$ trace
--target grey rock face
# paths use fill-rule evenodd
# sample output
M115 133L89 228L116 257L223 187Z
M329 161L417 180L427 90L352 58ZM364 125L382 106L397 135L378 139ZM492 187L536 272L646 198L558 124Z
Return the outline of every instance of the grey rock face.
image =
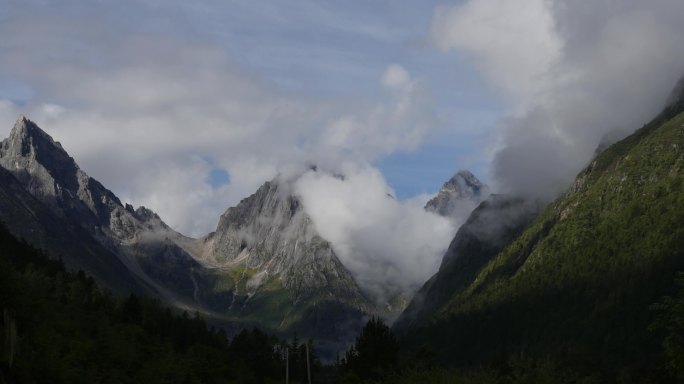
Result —
M251 196L243 200L235 207L229 208L221 217L216 231L202 239L204 250L201 257L208 264L224 268L241 264L258 271L258 278L250 282L248 289L254 292L270 278L277 278L289 292L295 301L302 297L314 295L320 298L325 298L339 302L362 311L370 311L366 300L351 275L338 259L329 243L318 235L310 218L305 214L298 198L289 194L287 181L275 180L266 183Z
M221 217L216 231L199 240L200 261L214 270L230 275L232 301L224 313L244 321L250 321L270 330L288 335L295 332L301 336L315 338L322 357L331 360L337 351L346 349L360 330L369 315L375 313L375 308L366 298L352 276L337 257L330 243L318 235L311 220L305 213L299 199L292 195L291 181L276 179L264 184L252 195L226 211ZM214 291L214 297L222 297L227 291ZM213 291L205 288L204 293Z
M67 267L86 271L106 286L117 292L131 292L140 294L151 295L155 294L154 289L131 272L116 255L104 247L81 227L57 217L49 208L24 189L23 185L8 171L0 166L0 222L15 236L23 239L34 246L47 251L52 257L61 258Z
M5 181L0 188L0 220L10 223L10 230L39 247L53 250L56 254L81 255L70 260L72 267L86 270L107 286L119 292L131 291L155 295L177 306L204 311L223 321L256 324L274 331L292 332L328 342L332 346L347 343L346 337L357 333L364 317L373 310L352 277L336 256L330 244L317 234L310 219L303 211L300 201L289 192L289 183L277 180L266 183L254 194L224 213L215 232L197 241L172 230L151 210L122 203L112 192L86 174L57 142L34 123L22 116L17 121L9 137L0 143L0 181Z
M460 170L449 180L444 184L436 196L426 204L425 209L445 217L454 217L468 214L474 207L487 197L489 193L488 187L480 182L472 173L466 170Z
M178 292L176 288L155 280L141 268L140 258L155 256L139 252L142 245L156 244L155 249L174 248L177 257L194 261L191 255L181 246L191 241L169 228L156 214L142 207L135 210L129 205L125 207L113 193L83 172L57 141L22 115L17 121L9 137L0 143L0 166L10 172L22 187L35 199L45 206L56 219L65 225L88 235L110 254L116 255L117 260L143 284L151 287L162 297L176 301L181 297L192 297L192 292ZM116 276L95 276L104 281L114 280Z

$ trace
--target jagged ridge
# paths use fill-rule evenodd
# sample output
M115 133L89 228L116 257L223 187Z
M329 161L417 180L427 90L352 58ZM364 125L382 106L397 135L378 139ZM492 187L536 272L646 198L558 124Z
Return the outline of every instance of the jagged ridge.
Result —
M80 254L70 266L88 271L110 288L120 292L132 291L155 295L182 308L198 309L208 314L218 322L227 321L259 325L274 331L290 332L299 331L300 335L343 343L361 327L363 318L373 311L349 273L336 256L329 243L318 236L296 197L289 195L277 180L267 183L252 196L225 212L215 232L199 240L188 238L172 230L152 210L124 205L113 193L83 172L62 147L34 123L22 116L17 121L9 137L0 144L0 166L8 170L0 174L9 180L0 191L9 197L0 204L0 218L10 224L10 230L35 244L59 253ZM33 236L16 224L21 222L35 228L73 228L74 234L48 229ZM92 252L82 252L84 244L92 244ZM93 260L103 260L99 269L92 266ZM115 283L128 281L125 286Z

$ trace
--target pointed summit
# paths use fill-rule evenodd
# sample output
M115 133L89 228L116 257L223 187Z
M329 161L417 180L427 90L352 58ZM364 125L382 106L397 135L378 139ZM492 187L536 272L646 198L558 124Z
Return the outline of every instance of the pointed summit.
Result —
M65 156L73 162L63 149L60 143L55 141L51 136L41 129L38 125L21 114L16 121L8 139L4 140L0 149L0 157L13 156L23 156L21 157L31 156L32 151L34 158L38 150L45 151L55 151Z
M445 183L442 189L456 192L463 196L477 195L481 192L484 186L479 179L477 179L469 170L459 170L450 180Z
M50 190L54 190L54 181L73 192L77 192L79 188L77 180L81 172L74 159L69 156L62 146L36 124L21 114L15 124L8 138L3 141L0 146L0 165L14 173L21 181L27 181L28 174L34 175L44 182L44 186Z
M166 225L156 213L144 207L136 209L129 205L123 206L117 197L96 180L88 176L53 138L24 116L19 116L9 137L0 143L0 221L6 222L11 229L35 245L44 246L53 254L63 256L67 264L91 273L108 287L119 293L135 292L148 294L165 300L169 303L182 303L185 308L205 306L196 292L198 286L209 286L204 278L214 278L210 271L204 270L184 247L191 247L192 239L186 238Z
M231 286L231 300L227 309L228 313L252 318L261 327L287 333L296 330L300 333L334 345L346 345L349 341L348 336L361 328L364 319L373 312L373 305L365 296L351 274L340 261L331 244L318 233L312 219L307 215L299 198L292 193L295 179L278 177L263 184L254 194L242 200L237 206L229 208L221 217L216 231L201 239L203 262L219 270L232 270L231 276L240 276ZM328 356L332 357L336 351L328 349ZM343 329L352 331L339 332Z
M74 211L80 211L78 215L81 222L96 225L108 222L112 207L121 205L119 199L112 193L82 171L72 157L48 134L36 124L22 115L18 119L8 138L0 143L0 166L11 172L33 196L44 202L60 217L68 214L75 215Z
M425 209L446 217L452 217L462 211L461 207L465 202L468 207L463 209L469 210L475 207L470 205L478 203L488 196L488 188L468 170L459 170L455 175L444 184L436 196L426 204Z
M34 124L21 113L16 121L8 139L4 140L0 149L0 157L13 156L24 156L30 154L30 145L28 144L29 130L29 125Z
M11 133L10 137L15 136L25 136L32 128L36 128L39 130L41 129L36 126L36 124L31 121L24 116L26 115L20 114L16 121Z

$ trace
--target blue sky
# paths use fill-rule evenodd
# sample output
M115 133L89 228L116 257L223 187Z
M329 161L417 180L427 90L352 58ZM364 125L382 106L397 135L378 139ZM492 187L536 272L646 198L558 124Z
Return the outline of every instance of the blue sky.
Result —
M469 168L486 180L487 168L483 140L496 122L501 106L497 96L489 90L473 66L455 54L444 53L436 49L429 40L428 33L436 2L357 1L353 2L326 1L272 2L217 2L201 6L191 3L182 6L185 20L199 39L212 41L224 47L239 64L263 79L274 83L285 92L307 98L373 99L383 97L377 80L389 64L397 63L428 84L434 96L435 107L442 118L433 129L436 133L430 135L415 149L389 154L375 162L395 190L399 198L409 198L418 194L433 193L459 168Z
M436 3L383 1L361 2L311 1L203 1L195 2L143 1L87 3L72 1L8 1L0 9L0 18L31 29L24 38L17 37L7 45L17 52L23 63L4 62L5 70L0 78L0 97L13 103L12 111L25 111L55 136L63 140L84 167L119 193L136 202L154 205L154 200L137 193L103 161L69 137L78 133L59 128L64 123L58 116L42 117L40 112L30 113L46 104L83 115L134 114L139 111L113 111L105 97L99 104L65 91L66 85L41 71L85 73L106 76L120 68L146 66L148 60L162 68L176 65L168 52L149 52L150 58L135 58L146 50L128 51L127 40L161 38L172 47L177 44L183 55L196 55L191 46L201 46L220 56L218 64L209 60L206 69L201 56L169 70L170 77L159 81L174 82L193 70L193 65L210 77L225 71L249 79L250 85L279 98L294 99L303 107L335 110L330 115L318 116L302 124L323 124L341 114L361 116L378 105L390 110L392 95L379 81L390 65L397 65L407 71L428 96L430 120L410 144L394 145L362 154L365 160L379 168L400 200L434 192L458 169L469 168L485 179L487 175L486 136L494 125L501 106L496 94L490 91L472 65L457 54L439 51L430 40L429 31ZM208 174L205 178L214 190L239 181L215 152L200 149L182 156L197 156L207 160ZM221 202L233 203L256 184L251 180ZM108 135L89 134L87 141L95 145ZM300 146L299 151L308 151L305 139L287 145ZM180 87L196 86L199 93L204 82L191 82ZM269 97L251 94L247 90L244 99ZM207 98L222 98L221 92L213 91ZM3 125L6 132L12 120L8 117ZM190 102L203 103L200 97ZM317 162L314 154L308 161ZM128 93L140 92L133 87Z
M72 0L3 0L0 7L0 133L6 137L18 113L24 113L58 139L83 168L129 203L151 207L175 228L195 236L211 230L221 212L255 191L263 182L314 163L331 172L368 167L380 170L389 190L408 203L416 195L432 194L458 169L469 169L498 192L523 194L548 199L560 193L587 162L603 135L623 136L650 119L662 106L672 85L684 71L684 53L680 53L684 4L679 0L584 2L563 0L345 1L136 0L87 2Z

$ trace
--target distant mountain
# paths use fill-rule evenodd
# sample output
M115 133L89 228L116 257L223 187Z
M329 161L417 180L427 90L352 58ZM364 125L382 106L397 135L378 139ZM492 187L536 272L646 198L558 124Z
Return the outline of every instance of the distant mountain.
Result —
M12 233L64 260L70 267L85 270L117 293L135 292L159 298L180 308L202 311L216 324L254 325L286 335L297 333L303 337L313 337L323 344L323 356L346 348L369 315L395 316L408 303L404 297L392 299L391 311L368 300L350 273L338 258L331 244L319 235L297 196L292 193L294 181L279 177L269 182L223 214L215 231L199 239L186 237L167 226L155 212L143 207L135 208L123 202L100 183L86 174L57 142L34 123L22 116L17 121L9 137L0 143L0 194L0 218ZM427 204L426 209L448 217L462 215L486 196L486 187L467 171L460 171L446 183L434 199Z
M489 188L474 176L470 171L464 170L460 170L441 187L436 196L427 202L425 209L445 217L460 217L467 216L473 209L476 206L489 195Z
M216 231L200 239L202 262L219 270L231 271L224 284L233 287L233 299L227 309L230 315L243 320L255 321L272 329L309 335L313 332L330 338L358 331L362 325L362 319L375 311L349 272L340 261L329 243L317 233L311 220L305 213L299 199L290 193L292 186L289 181L276 178L260 187L254 194L242 200L237 206L230 208L221 216Z
M543 208L542 203L504 195L491 195L472 212L466 222L460 227L443 258L438 272L426 282L414 296L408 306L393 325L393 330L399 334L403 334L424 325L432 319L440 308L452 297L470 284L482 267L509 243L518 236Z
M449 219L456 225L460 227L464 220L489 194L489 188L474 176L469 170L460 170L446 181L435 196L426 203L425 210ZM402 292L395 295L383 307L383 317L387 320L402 328L402 323L407 323L406 310L409 306L417 309L418 297L424 297L425 286L412 296Z
M200 239L188 238L168 227L157 214L144 207L135 208L121 202L113 193L83 172L62 147L34 123L22 116L17 121L9 137L0 143L0 218L12 233L64 260L70 267L85 270L106 286L120 293L135 292L157 297L181 308L199 310L212 317L215 323L225 322L258 325L269 330L288 334L294 332L330 343L331 352L344 348L373 309L350 274L338 259L329 243L317 234L310 219L304 212L298 199L288 193L289 183L278 179L266 183L254 194L226 212L221 218L216 231Z
M675 276L684 269L684 105L683 88L679 86L666 109L651 122L628 137L606 148L580 173L569 191L548 206L522 231L515 229L498 245L486 241L470 247L464 234L476 221L482 221L484 230L499 231L494 221L480 219L486 204L477 209L452 244L450 251L458 250L454 258L449 252L438 274L427 284L427 311L407 311L404 317L407 331L401 340L404 346L425 346L451 365L467 367L495 366L503 369L519 362L557 365L597 382L646 382L661 375L662 344L675 356L681 339L681 317L667 320L680 323L666 341L652 327L656 314L654 304L664 296L676 294ZM671 365L667 368L681 370L681 366ZM409 320L418 318L413 328ZM460 263L460 269L449 268Z
M201 267L183 247L191 245L191 240L172 230L153 212L143 207L134 210L132 206L123 204L113 193L83 172L57 141L22 115L17 121L8 138L0 143L0 166L12 174L25 191L41 204L40 211L47 212L56 220L54 225L48 220L36 218L32 226L49 228L50 242L42 242L40 237L27 234L24 229L10 221L6 222L10 231L54 253L64 251L64 257L72 260L75 267L82 267L103 282L117 282L108 286L118 291L140 291L135 284L123 288L117 281L128 275L134 276L137 283L167 301L194 307L192 275L193 270ZM81 245L90 243L96 244L88 257L79 254L78 250ZM87 267L92 258L106 258L103 266L97 270ZM58 226L69 229L78 235L69 237L55 231ZM50 246L55 243L69 243L69 248ZM117 270L116 265L126 266Z

